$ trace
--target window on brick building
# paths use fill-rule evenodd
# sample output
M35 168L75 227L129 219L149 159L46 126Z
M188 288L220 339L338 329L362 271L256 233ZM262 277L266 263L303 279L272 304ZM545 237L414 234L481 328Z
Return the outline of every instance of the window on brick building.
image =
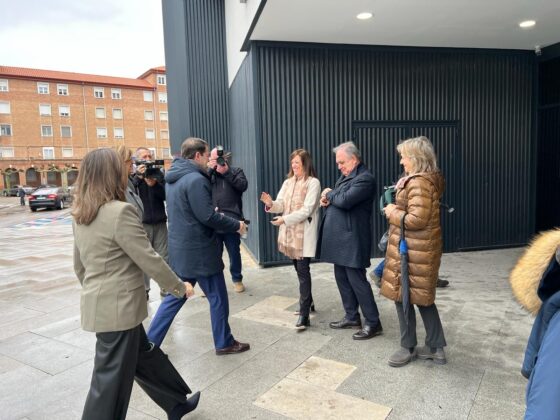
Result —
M59 115L63 117L67 117L70 116L70 106L68 105L59 105Z
M42 148L43 154L43 159L53 159L55 158L54 149L53 147L44 147Z
M104 98L104 88L100 87L94 87L94 97L97 98Z
M44 137L52 137L53 135L52 126L50 125L41 125L41 136Z
M161 149L162 151L162 156L163 158L167 158L171 157L170 153L170 149L168 148L163 148Z
M51 104L40 104L39 107L39 112L41 116L50 116L52 115Z
M144 119L148 121L152 121L154 118L153 111L149 110L145 110L144 113Z
M118 100L122 99L121 90L122 89L118 89L114 88L112 89L111 90L111 98L117 100Z
M143 91L143 97L144 101L148 102L152 102L153 100L153 93L150 91Z
M66 84L57 84L57 91L58 95L64 96L68 96L69 94L68 85Z
M169 139L169 131L167 130L161 130L160 133L160 138L163 139Z
M0 114L10 114L11 112L10 102L8 102L0 101Z
M148 148L148 150L150 150L152 158L153 159L157 159L156 153L156 149L154 148Z
M157 84L160 85L166 85L166 75L158 75L157 78Z
M72 137L72 130L71 126L61 126L60 129L61 133L61 137Z
M160 121L168 121L168 112L160 111Z
M155 138L155 133L154 129L146 129L145 132L146 139L150 140L154 140Z
M117 139L123 139L124 137L124 129L121 127L115 127L114 130L114 138Z
M107 128L103 127L98 127L96 128L97 138L107 138Z
M62 157L67 158L73 157L73 148L62 148Z
M37 90L38 94L49 94L49 83L39 82L37 82Z
M112 112L113 118L113 119L117 119L119 120L123 119L123 112L122 108L113 108Z
M7 79L0 79L0 92L8 92L9 90L9 84Z
M12 128L11 124L0 124L0 136L12 136Z
M95 107L95 114L96 118L98 118L102 119L106 118L106 115L105 108L101 107L97 107L96 109Z
M0 158L13 158L14 156L14 148L12 147L0 147Z
M158 99L160 103L167 103L167 93L160 92L159 94L158 92Z

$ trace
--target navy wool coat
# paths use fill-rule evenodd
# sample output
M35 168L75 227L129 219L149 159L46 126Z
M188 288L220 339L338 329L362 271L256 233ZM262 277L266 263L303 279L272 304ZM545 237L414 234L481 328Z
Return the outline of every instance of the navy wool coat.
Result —
M201 277L208 277L222 271L224 267L222 259L221 247L216 236L216 231L227 232L236 232L239 228L239 221L215 212L212 203L211 183L206 172L199 167L194 161L177 157L173 162L172 166L165 176L168 219L168 241L169 265L181 278L194 279Z
M317 257L323 261L351 268L366 268L370 266L373 200L375 192L375 181L373 175L361 162L348 176L341 176L335 185L334 189L326 195L331 204L325 209L319 232L317 251Z

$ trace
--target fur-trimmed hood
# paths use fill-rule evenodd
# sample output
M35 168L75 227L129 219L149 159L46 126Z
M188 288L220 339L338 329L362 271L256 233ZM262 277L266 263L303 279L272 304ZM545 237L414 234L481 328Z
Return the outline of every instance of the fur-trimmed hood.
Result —
M559 249L560 245L560 229L553 230L544 232L535 237L515 266L510 275L510 282L513 293L516 299L525 309L534 314L538 312L541 306L543 300L545 300L560 289L560 281L557 281L557 276L547 276L543 280L543 276L550 271L552 259L560 257Z

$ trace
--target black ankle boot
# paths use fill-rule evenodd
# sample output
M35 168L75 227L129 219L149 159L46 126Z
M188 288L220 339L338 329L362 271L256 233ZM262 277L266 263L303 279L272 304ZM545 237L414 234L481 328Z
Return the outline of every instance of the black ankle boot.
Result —
M296 324L295 327L299 329L305 329L305 328L310 326L310 323L309 316L304 316L300 315Z
M185 403L179 404L173 408L173 409L168 415L168 420L180 420L185 415L195 410L199 402L200 396L200 392L198 391L191 396Z
M315 312L315 309L314 302L312 302L310 307L310 311L313 312Z

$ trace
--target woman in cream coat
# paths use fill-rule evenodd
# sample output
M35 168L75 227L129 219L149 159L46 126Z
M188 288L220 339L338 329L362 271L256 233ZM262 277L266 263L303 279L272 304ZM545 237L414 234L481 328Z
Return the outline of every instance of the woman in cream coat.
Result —
M94 366L91 384L84 408L83 419L125 419L134 379L154 401L165 410L170 419L178 419L195 408L200 394L196 393L187 401L186 397L191 391L165 355L148 341L142 322L148 315L144 287L143 271L149 275L163 287L178 297L193 295L192 286L179 280L163 260L152 248L143 229L134 206L125 201L127 174L121 160L115 151L108 149L97 149L87 154L83 160L77 182L77 190L73 208L74 254L74 270L82 286L81 299L81 323L84 330L96 333L97 339Z
M279 251L292 260L300 282L300 310L296 328L303 329L310 326L309 313L313 306L313 300L311 290L310 259L315 256L319 218L318 213L321 188L315 172L310 154L305 149L296 149L290 156L291 167L287 178L284 182L275 200L266 192L261 193L261 200L265 205L265 211L272 213L282 213L281 217L275 217L271 223L279 228L278 243Z

